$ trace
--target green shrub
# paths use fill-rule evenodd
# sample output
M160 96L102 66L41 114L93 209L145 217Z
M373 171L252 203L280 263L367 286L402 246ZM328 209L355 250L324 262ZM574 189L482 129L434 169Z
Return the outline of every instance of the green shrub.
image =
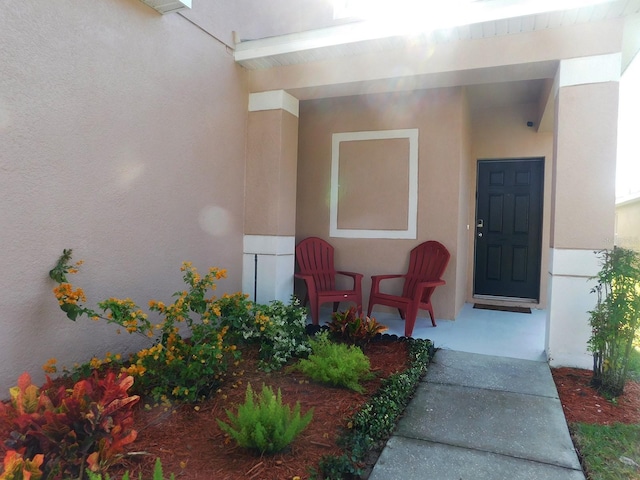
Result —
M313 353L309 355L308 359L303 359L294 367L315 381L335 386L348 388L360 393L364 393L364 388L360 385L361 381L367 380L373 377L370 371L370 362L359 347L351 345L341 344L333 342L329 339L327 332L321 332L311 342L311 348Z
M362 470L358 465L358 459L347 454L343 454L339 456L333 455L326 455L322 457L318 463L318 471L312 470L312 478L320 478L329 480L348 479L360 479L363 472Z
M244 404L238 406L237 415L229 410L225 410L231 424L218 420L219 427L234 439L239 446L263 453L274 453L280 451L290 444L299 433L303 431L312 420L313 408L301 417L299 401L292 410L288 405L282 405L281 390L275 395L271 388L263 385L261 394L255 396L250 384L247 387Z
M273 301L266 305L254 304L248 301L245 295L226 296L219 300L220 308L220 324L225 327L229 327L229 333L238 342L260 345L260 357L259 368L265 371L279 370L291 357L305 357L311 352L306 331L306 311L295 297L292 297L290 304L286 305L280 301Z
M629 360L640 324L640 254L632 250L615 248L611 251L601 251L600 255L602 268L597 277L598 285L591 291L597 293L597 303L595 309L589 312L592 334L589 343L589 348L594 357L592 384L608 395L616 397L622 394L629 370Z

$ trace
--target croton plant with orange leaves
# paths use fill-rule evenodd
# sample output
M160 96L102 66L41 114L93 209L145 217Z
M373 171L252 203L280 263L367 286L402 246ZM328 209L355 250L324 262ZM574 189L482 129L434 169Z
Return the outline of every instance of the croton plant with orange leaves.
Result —
M134 441L138 433L132 428L133 420L132 408L139 400L138 395L129 395L128 391L133 384L133 377L110 372L101 377L95 375L77 382L70 388L55 384L48 378L42 389L33 384L28 373L23 373L18 380L18 385L10 389L10 402L0 404L0 452L4 454L3 470L0 474L0 480L9 479L37 480L43 477L49 479L76 478L82 479L85 469L96 472L104 472L116 461L126 445Z

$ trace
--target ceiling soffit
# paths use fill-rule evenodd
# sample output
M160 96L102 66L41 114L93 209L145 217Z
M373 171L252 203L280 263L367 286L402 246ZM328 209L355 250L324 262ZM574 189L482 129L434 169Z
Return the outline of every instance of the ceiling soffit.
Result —
M465 13L466 9L454 17L440 23L446 28L438 28L426 33L408 34L397 29L387 29L369 22L359 22L322 29L236 43L235 60L247 69L262 69L322 61L342 57L395 50L409 46L414 47L519 34L630 16L640 13L640 0L557 0L553 2L538 0L486 0L472 4L483 8ZM580 8L562 9L564 5L574 5L578 3L584 5ZM527 12L533 12L527 15L521 15Z

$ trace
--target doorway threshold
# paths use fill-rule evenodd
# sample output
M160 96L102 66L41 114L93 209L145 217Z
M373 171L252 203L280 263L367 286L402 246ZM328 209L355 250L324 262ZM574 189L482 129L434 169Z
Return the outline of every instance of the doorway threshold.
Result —
M493 295L473 294L473 299L492 301L501 302L511 302L522 303L535 304L539 302L539 299L530 298L510 297Z
M518 313L531 314L531 309L528 307L514 306L498 305L482 304L474 303L473 309L493 310L498 311Z

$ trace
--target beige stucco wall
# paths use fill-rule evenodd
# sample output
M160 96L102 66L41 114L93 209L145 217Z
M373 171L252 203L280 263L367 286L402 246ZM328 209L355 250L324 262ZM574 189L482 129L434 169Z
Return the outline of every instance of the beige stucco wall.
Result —
M553 154L553 134L537 132L536 128L527 126L527 121L534 121L538 114L538 104L518 104L497 108L479 110L471 112L472 136L471 172L468 187L471 191L475 192L477 177L477 159L502 159L543 157L545 161L542 248L540 303L534 306L545 309L546 302L548 251L550 230L552 158ZM468 302L473 300L473 274L475 222L475 198L471 198L472 206L469 211L469 255L468 264L469 272L466 288Z
M640 197L636 199L622 204L616 205L616 245L621 247L628 248L640 251Z
M556 109L556 124L560 133L556 136L556 161L554 165L554 175L556 179L553 191L553 209L555 217L562 220L552 221L551 244L554 248L567 248L589 250L605 249L613 246L615 195L615 176L616 142L611 140L617 138L618 96L619 82L607 82L564 87L559 91Z
M421 241L432 239L440 241L451 251L452 258L445 276L447 285L436 290L433 300L437 318L452 319L461 306L463 297L457 293L456 274L460 272L459 261L460 212L469 207L460 204L467 194L460 191L463 166L466 161L466 139L462 138L466 121L463 91L459 88L396 94L338 98L301 102L300 109L296 233L297 240L313 235L328 239L336 249L336 268L364 273L363 302L367 306L371 274L406 273L409 251ZM332 133L402 129L417 128L419 132L419 171L417 240L394 239L329 238L329 206ZM361 180L366 184L368 178L377 178L385 173L372 169ZM462 256L466 262L466 251Z
M249 113L248 130L246 183L246 201L244 229L246 235L295 235L297 153L298 133L298 118L283 109L273 110L253 112Z
M236 65L224 45L177 14L162 16L140 2L126 0L73 2L7 1L0 17L0 199L0 264L0 398L7 396L7 389L24 369L42 381L41 365L52 356L68 366L108 351L128 351L146 341L115 334L115 328L86 320L71 321L60 311L50 289L55 285L46 275L64 248L74 248L75 258L85 260L82 273L74 279L84 287L91 303L109 296L129 296L144 306L151 297L169 302L171 294L182 287L180 263L187 259L202 269L215 265L229 269L229 278L220 282L220 291L240 290L241 270L247 92L244 71ZM199 2L195 2L191 16L197 19Z

